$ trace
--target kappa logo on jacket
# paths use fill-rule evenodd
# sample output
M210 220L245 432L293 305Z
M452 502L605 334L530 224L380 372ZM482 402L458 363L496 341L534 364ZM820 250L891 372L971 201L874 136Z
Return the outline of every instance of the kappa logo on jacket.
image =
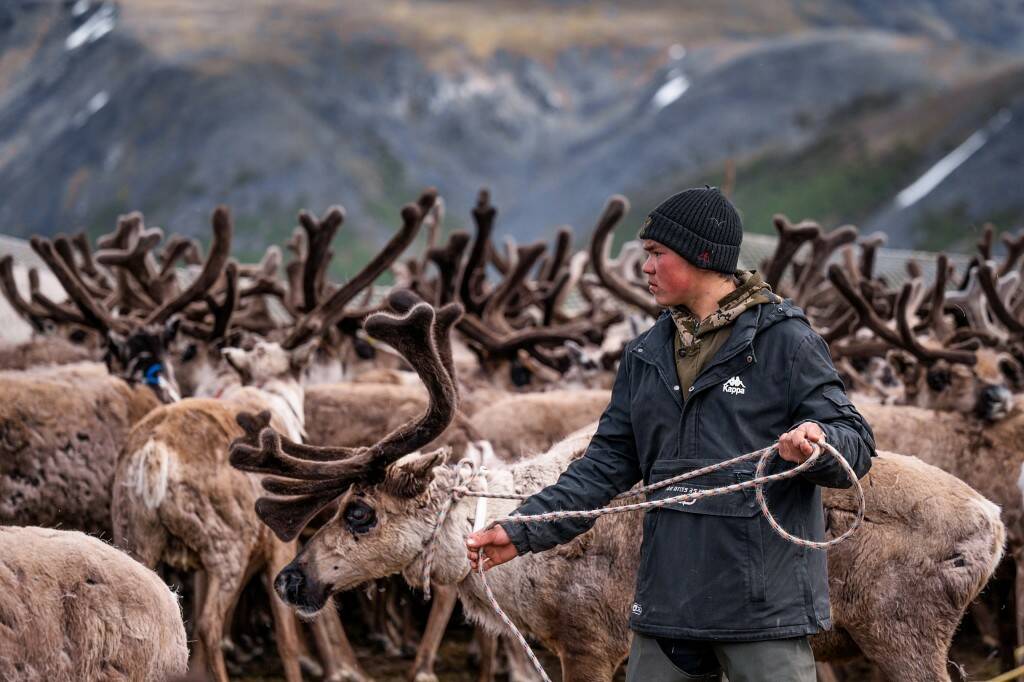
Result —
M723 385L723 391L732 394L745 394L745 386L742 381L737 375L725 381Z

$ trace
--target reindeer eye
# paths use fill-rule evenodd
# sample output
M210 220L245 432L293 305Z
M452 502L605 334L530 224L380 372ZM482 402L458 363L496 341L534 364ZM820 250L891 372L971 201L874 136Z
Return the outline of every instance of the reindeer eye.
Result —
M354 338L353 347L358 357L364 360L373 360L376 356L376 350L371 344L364 340L359 338Z
M356 501L349 504L344 510L343 515L346 524L353 533L361 534L369 532L376 524L376 518L374 510L367 505L359 501Z
M927 373L927 382L930 388L935 391L941 391L951 384L951 377L949 371L944 369L932 370Z
M999 368L1003 376L1009 383L1011 387L1015 389L1019 387L1022 382L1022 376L1017 367L1012 363L1005 360L999 361Z

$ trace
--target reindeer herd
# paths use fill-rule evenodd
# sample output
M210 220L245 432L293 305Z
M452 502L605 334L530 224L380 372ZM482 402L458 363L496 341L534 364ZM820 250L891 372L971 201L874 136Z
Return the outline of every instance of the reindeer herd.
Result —
M538 491L583 453L606 404L618 357L662 313L646 293L640 244L628 240L612 259L612 237L629 207L622 196L608 200L584 249L576 250L571 229L561 228L552 246L493 240L496 212L484 190L472 212L476 232L443 231L445 202L431 189L400 211L398 230L376 256L343 285L332 282L328 270L345 211L333 206L321 218L303 211L285 250L272 245L258 264L231 258L233 226L227 209L214 210L209 246L146 226L140 213L128 215L94 244L83 235L34 238L30 245L65 289L67 301L50 300L31 271L28 291L19 290L10 256L0 260L0 290L36 333L29 343L0 349L0 676L28 680L170 680L187 672L227 681L237 622L264 608L286 679L369 680L345 631L356 620L396 651L417 643L409 680L434 681L438 650L457 602L478 631L481 680L492 679L502 659L511 679L534 679L469 567L463 543L481 508L463 489L520 494ZM914 261L898 289L873 272L882 237L778 218L777 252L759 268L774 289L799 304L825 339L854 401L874 430L879 455L863 483L867 507L862 529L828 553L833 629L812 639L822 678L837 678L827 663L863 656L888 680L947 680L951 639L968 611L987 642L1011 663L1015 646L1024 642L1024 607L1015 611L1016 638L1001 633L986 587L1005 554L1017 605L1024 601L1024 521L1024 257L1024 234L1004 236L1005 256L993 260L993 230L987 228L971 264L960 273L940 254L930 284ZM639 554L642 517L624 514L605 517L570 544L500 566L487 574L500 606L528 637L559 657L563 681L611 680L630 649L627 620ZM841 534L855 517L856 501L849 490L827 489L823 497L830 536ZM432 594L427 630L415 638L395 601L411 589ZM242 594L255 575L270 589L265 602L249 603ZM335 595L375 582L382 587L371 601L364 590L343 609ZM483 522L510 513L515 502L491 500ZM387 292L373 284L388 271L394 280Z

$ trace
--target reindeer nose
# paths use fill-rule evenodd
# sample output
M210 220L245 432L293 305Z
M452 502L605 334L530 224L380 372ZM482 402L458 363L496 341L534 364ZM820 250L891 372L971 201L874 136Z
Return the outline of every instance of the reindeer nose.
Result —
M989 386L981 391L977 407L980 414L983 418L991 420L1000 417L1012 407L1013 401L1013 396L1006 388L998 386Z
M293 565L290 565L281 571L275 580L275 588L277 592L284 601L293 605L301 603L301 597L306 584L305 576L301 569Z

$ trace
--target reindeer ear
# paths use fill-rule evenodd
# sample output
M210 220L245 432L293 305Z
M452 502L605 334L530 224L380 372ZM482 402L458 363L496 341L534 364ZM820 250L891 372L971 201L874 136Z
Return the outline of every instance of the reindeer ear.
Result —
M297 373L304 371L312 362L319 347L319 341L315 339L302 345L290 352L290 365L292 370Z
M165 323L162 335L162 343L165 350L176 337L179 330L181 319L179 316L173 316Z
M445 447L426 453L415 453L405 456L388 467L381 487L386 493L400 497L414 497L424 492L432 481L434 468L443 464L447 459L450 453L450 448Z
M899 378L906 383L916 377L916 370L920 364L915 359L905 352L893 350L887 354L887 360L892 367Z
M221 348L221 354L227 363L238 373L244 384L251 382L251 374L249 368L249 357L247 352L237 348L231 347Z
M580 365L584 364L585 356L582 346L570 339L565 342L564 345L572 359L575 363Z
M105 364L107 365L108 371L114 372L115 363L122 366L125 362L127 354L127 337L116 332L111 331L106 334L106 351L104 355Z
M998 366L1002 374L1007 380L1011 388L1016 391L1024 387L1024 369L1019 362L1012 358L1003 358L999 360Z

